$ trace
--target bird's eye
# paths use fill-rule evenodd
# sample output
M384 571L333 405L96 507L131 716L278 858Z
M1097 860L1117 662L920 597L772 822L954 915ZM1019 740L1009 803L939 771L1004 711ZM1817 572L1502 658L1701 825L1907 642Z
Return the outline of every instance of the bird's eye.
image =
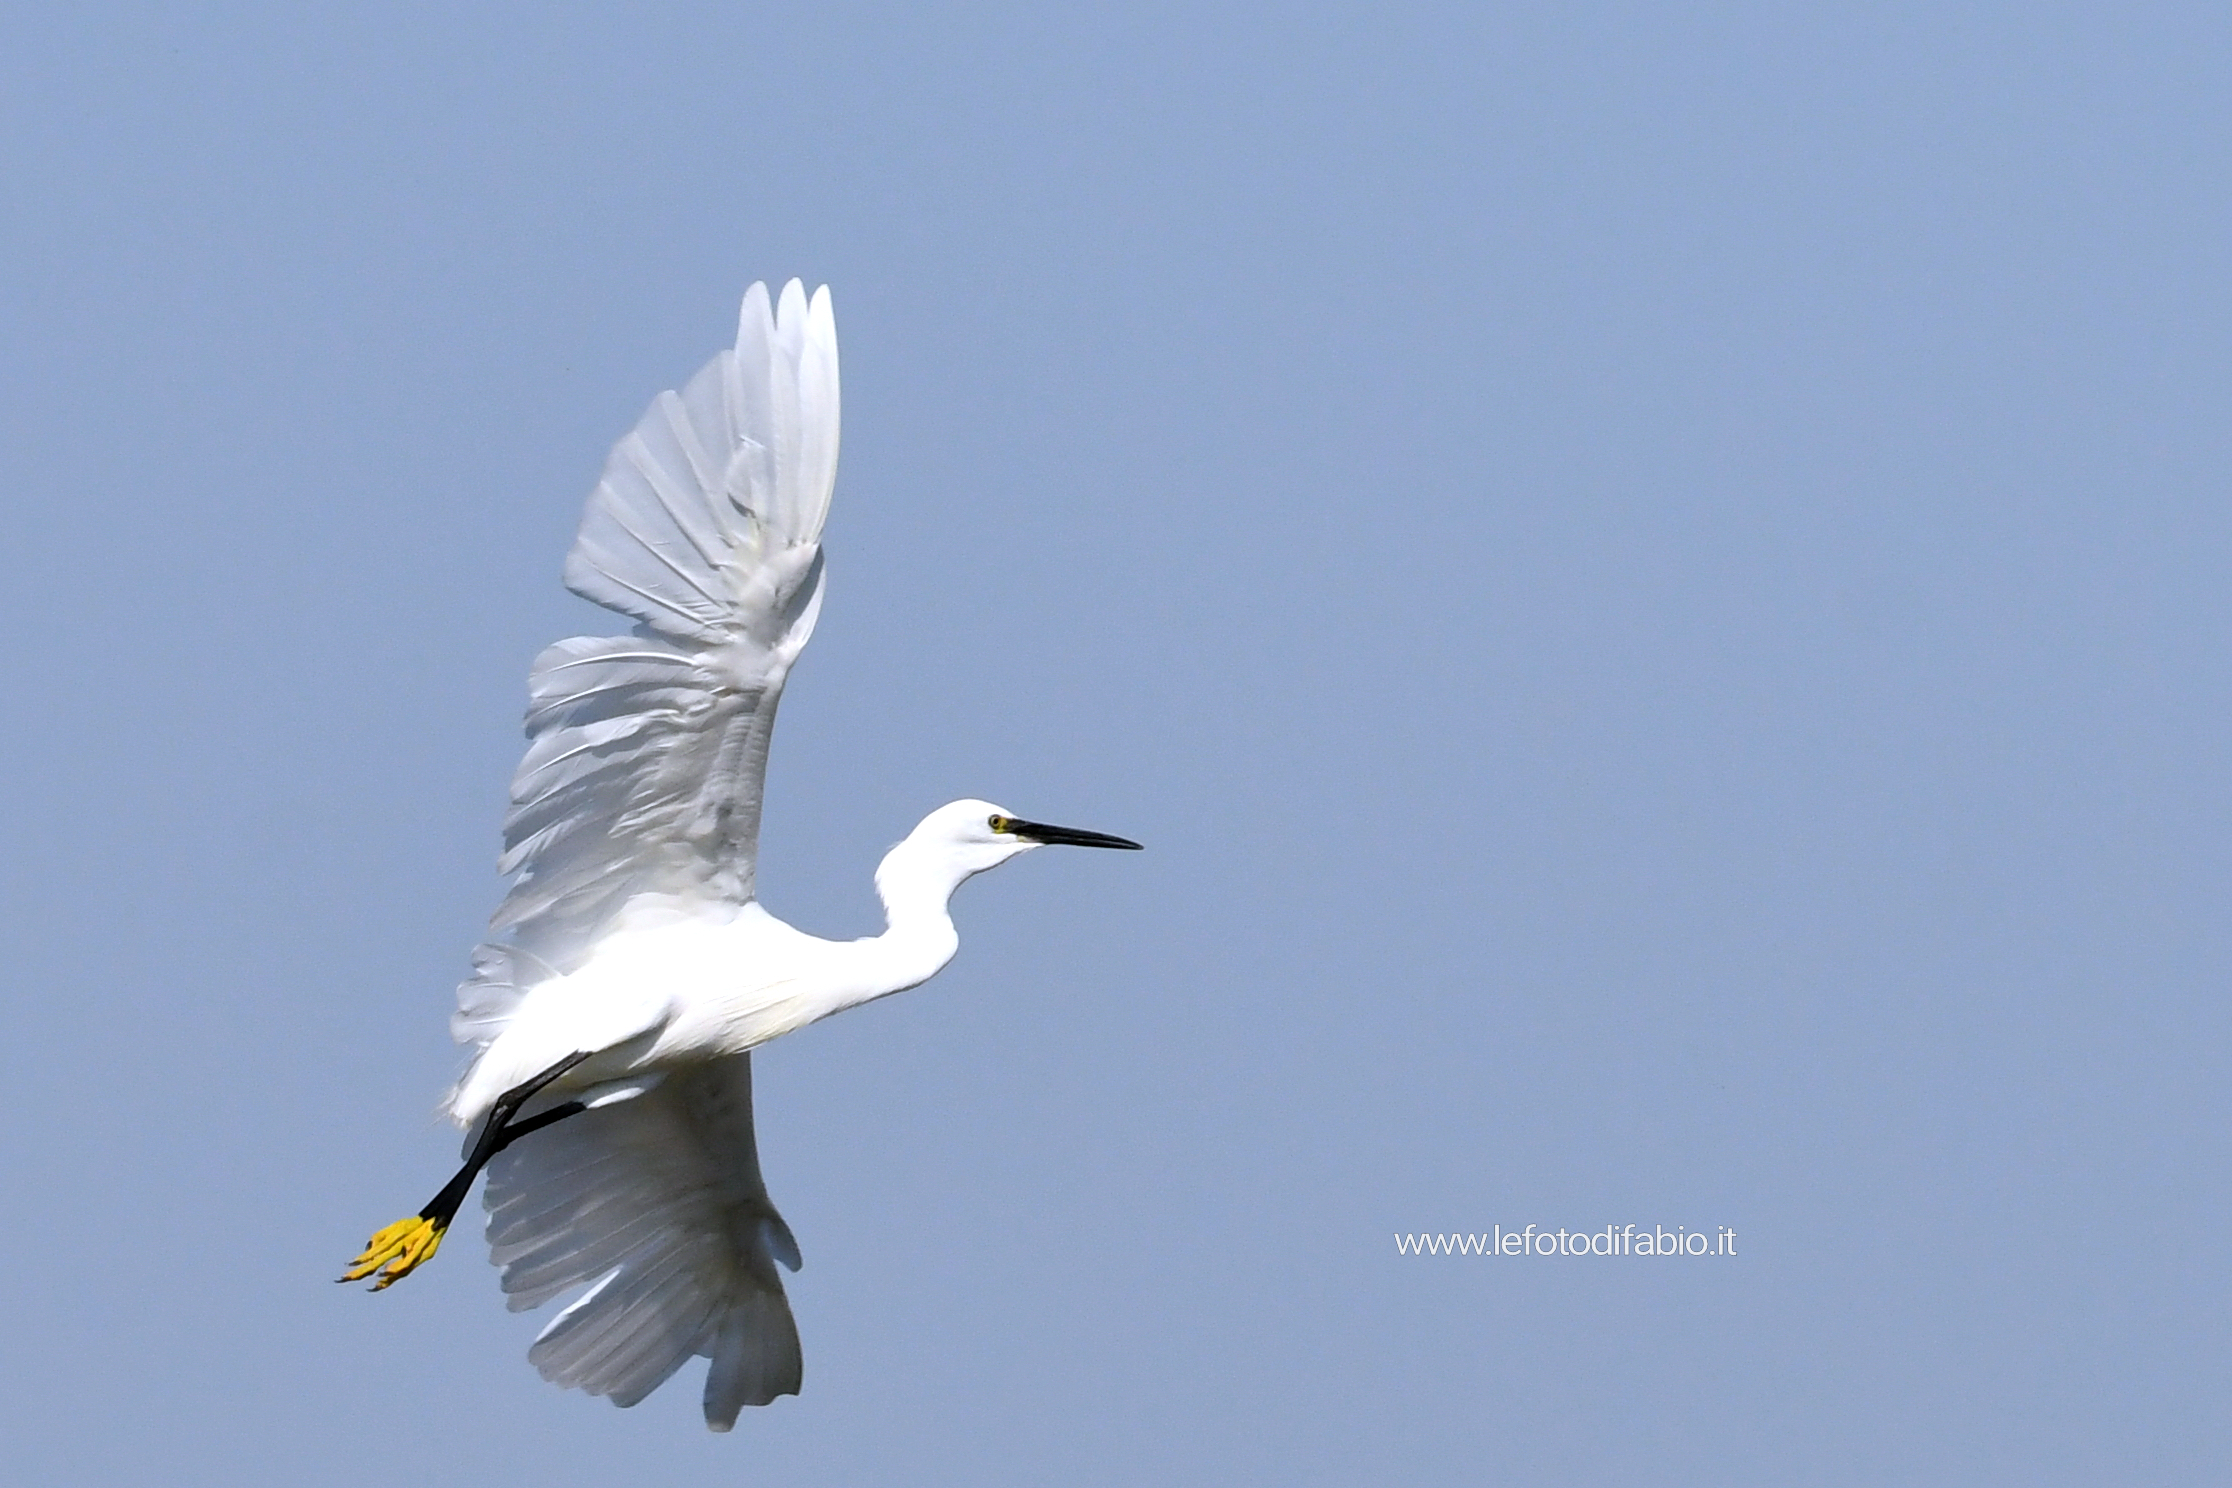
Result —
M996 814L988 818L988 827L996 833L1009 833L1014 825L1012 819Z

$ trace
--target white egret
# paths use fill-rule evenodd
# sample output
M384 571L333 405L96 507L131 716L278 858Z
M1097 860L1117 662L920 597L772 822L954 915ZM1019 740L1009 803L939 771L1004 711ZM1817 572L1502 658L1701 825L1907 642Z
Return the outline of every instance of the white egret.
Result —
M889 921L883 934L844 943L812 937L770 916L753 897L764 770L780 689L814 626L824 587L820 542L840 445L838 362L830 297L790 282L775 309L758 283L744 297L736 345L656 403L610 456L564 569L571 590L637 621L629 635L560 640L532 665L525 756L514 778L500 868L515 876L459 993L454 1036L478 1047L446 1110L468 1133L464 1166L422 1211L376 1233L342 1279L385 1288L430 1258L484 1167L491 1253L515 1311L579 1291L535 1340L528 1357L549 1380L634 1405L696 1355L709 1357L703 1412L713 1430L729 1430L741 1408L799 1390L800 1344L775 1263L798 1269L798 1247L763 1186L754 1140L749 1050L822 1017L925 982L952 958L958 943L947 900L963 880L1045 843L1135 849L1125 838L1034 823L981 799L936 809L882 859L874 880Z

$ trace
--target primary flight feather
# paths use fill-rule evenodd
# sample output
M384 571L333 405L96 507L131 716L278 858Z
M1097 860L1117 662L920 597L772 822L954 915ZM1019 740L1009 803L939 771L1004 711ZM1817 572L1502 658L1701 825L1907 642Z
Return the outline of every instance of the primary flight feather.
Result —
M741 1409L799 1390L801 1350L776 1265L798 1269L799 1249L761 1182L753 1128L749 1050L820 1017L927 981L958 947L946 901L965 878L1042 844L1137 848L1124 838L1025 821L988 802L964 799L935 810L883 859L875 878L888 918L883 935L843 943L815 938L774 919L753 898L768 741L783 683L813 629L823 593L822 536L840 444L838 358L828 289L808 297L794 279L773 306L759 283L745 294L735 347L716 356L679 392L664 393L610 455L564 569L568 588L637 622L629 635L564 639L531 668L527 752L514 778L500 865L514 880L459 992L453 1033L477 1049L447 1108L467 1133L465 1165L422 1211L376 1233L343 1278L388 1286L431 1257L483 1169L491 1255L514 1310L574 1295L537 1337L528 1357L550 1380L634 1405L695 1355L709 1358L703 1412L713 1430L729 1430Z

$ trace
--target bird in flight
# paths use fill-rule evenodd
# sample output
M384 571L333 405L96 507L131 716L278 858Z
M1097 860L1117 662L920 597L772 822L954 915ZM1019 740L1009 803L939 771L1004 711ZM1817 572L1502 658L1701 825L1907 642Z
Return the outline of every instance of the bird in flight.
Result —
M537 1336L528 1356L547 1379L633 1406L695 1355L709 1358L702 1408L712 1430L800 1386L802 1354L776 1264L798 1269L799 1247L766 1193L755 1150L749 1050L815 1020L929 980L958 949L947 901L965 879L1045 844L1137 849L1124 838L1030 821L982 799L937 808L884 857L874 877L888 928L858 941L821 940L775 919L755 901L756 855L769 736L786 676L813 631L823 592L822 535L840 443L838 362L830 294L791 281L774 304L760 283L745 294L735 348L717 355L679 392L663 393L609 457L564 569L569 589L636 622L629 634L562 639L533 662L525 730L530 744L513 780L500 866L513 880L459 990L452 1033L475 1050L445 1109L466 1133L464 1165L419 1213L377 1231L341 1279L386 1288L431 1258L483 1170L491 1256L514 1311L577 1293Z

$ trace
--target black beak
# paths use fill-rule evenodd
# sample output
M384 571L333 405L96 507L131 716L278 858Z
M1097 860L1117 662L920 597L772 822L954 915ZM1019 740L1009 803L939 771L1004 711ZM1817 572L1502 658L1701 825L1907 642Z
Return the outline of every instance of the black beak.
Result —
M1010 819L1006 830L1024 839L1048 845L1070 845L1101 848L1141 850L1142 844L1117 836L1097 832Z

